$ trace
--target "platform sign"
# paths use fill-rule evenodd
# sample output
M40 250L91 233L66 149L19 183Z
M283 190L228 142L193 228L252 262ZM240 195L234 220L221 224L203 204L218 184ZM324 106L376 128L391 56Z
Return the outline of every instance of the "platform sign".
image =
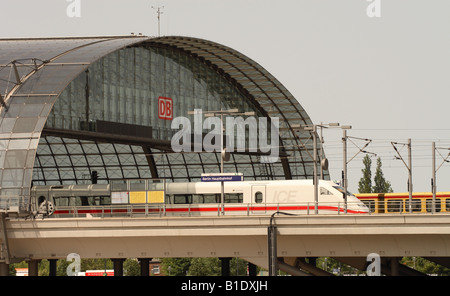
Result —
M144 191L131 191L129 192L130 204L141 203L146 203L146 192Z
M243 174L241 173L219 173L215 174L202 174L201 177L201 181L204 182L220 182L239 181L243 181Z
M164 203L164 191L148 191L147 194L148 199L148 203Z
M111 192L111 203L114 204L124 204L128 203L129 196L128 192Z

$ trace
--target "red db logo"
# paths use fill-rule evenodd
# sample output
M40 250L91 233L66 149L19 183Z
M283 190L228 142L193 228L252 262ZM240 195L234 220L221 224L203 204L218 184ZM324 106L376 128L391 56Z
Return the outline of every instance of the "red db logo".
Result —
M158 115L160 119L171 120L173 119L173 101L171 98L165 97L159 97L158 100Z

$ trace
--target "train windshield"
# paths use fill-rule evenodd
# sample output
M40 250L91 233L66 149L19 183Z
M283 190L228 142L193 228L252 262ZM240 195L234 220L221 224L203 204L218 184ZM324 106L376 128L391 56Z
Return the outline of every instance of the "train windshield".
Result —
M340 192L343 193L345 192L345 189L343 187L339 186L333 186L333 188L334 188ZM350 192L348 190L346 194L348 196L353 196L355 195Z

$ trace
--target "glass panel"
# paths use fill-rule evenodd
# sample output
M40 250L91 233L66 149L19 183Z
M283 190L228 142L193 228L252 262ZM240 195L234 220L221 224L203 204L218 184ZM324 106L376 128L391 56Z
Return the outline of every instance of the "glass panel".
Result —
M387 205L387 211L390 212L402 212L403 210L403 200L388 200L386 201Z
M37 123L38 119L39 118L36 117L32 118L18 118L15 124L13 131L14 133L18 133L33 132Z
M259 191L255 193L255 203L262 203L263 199L263 193Z
M2 187L6 188L11 187L21 187L23 178L24 170L22 169L3 169Z
M426 208L427 212L432 212L432 206L433 200L431 199L427 199L426 202ZM440 212L441 210L441 200L437 198L436 197L435 204L435 208L436 212Z
M5 165L4 169L5 168L22 168L22 169L27 166L25 165L27 154L27 150L10 150L6 152Z

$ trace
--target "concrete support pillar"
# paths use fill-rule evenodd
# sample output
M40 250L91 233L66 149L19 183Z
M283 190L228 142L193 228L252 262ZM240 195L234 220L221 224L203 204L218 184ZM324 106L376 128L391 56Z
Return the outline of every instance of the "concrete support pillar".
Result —
M256 276L257 274L257 270L256 265L253 264L249 262L248 263L249 276Z
M9 264L3 263L5 262L0 262L0 276L9 276Z
M219 258L221 261L222 272L222 276L230 276L230 262L231 258Z
M150 274L149 264L151 259L149 258L140 258L138 260L140 264L140 275L143 276L149 276Z
M391 275L392 276L399 276L399 263L398 258L394 257L390 258Z
M123 276L123 262L126 260L122 258L115 258L110 260L114 261L113 262L114 270L114 276Z
M28 275L31 276L38 276L38 267L40 260L31 260L29 261L28 262Z
M56 276L57 274L57 261L59 260L55 259L48 259L49 263L49 276Z

